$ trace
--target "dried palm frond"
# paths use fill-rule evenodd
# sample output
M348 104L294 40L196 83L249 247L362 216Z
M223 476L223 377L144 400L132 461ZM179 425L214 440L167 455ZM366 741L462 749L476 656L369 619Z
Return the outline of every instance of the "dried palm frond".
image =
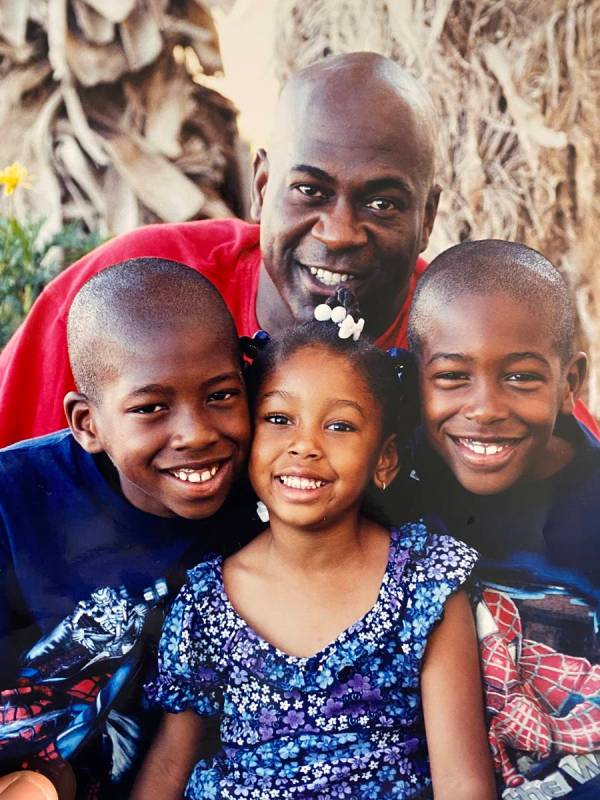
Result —
M391 3L384 0L283 0L278 4L277 65L282 81L294 70L330 53L369 49L388 55L410 69L429 89L440 113L440 180L444 189L428 256L464 239L493 237L520 240L544 252L563 271L573 289L578 307L582 339L593 361L588 404L600 416L600 272L595 264L595 232L600 224L600 38L600 0L406 0Z
M71 219L83 220L90 229L113 235L146 222L229 216L243 209L238 182L236 111L225 97L193 81L182 54L187 47L195 52L197 68L210 76L221 69L218 39L208 3L197 0L0 0L0 122L4 164L18 159L37 177L34 189L15 198L16 215L46 219L41 235L48 237Z

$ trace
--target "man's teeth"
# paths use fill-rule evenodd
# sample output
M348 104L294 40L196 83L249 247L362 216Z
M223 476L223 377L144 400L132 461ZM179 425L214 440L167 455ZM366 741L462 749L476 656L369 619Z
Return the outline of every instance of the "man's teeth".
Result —
M353 276L347 273L338 273L320 268L310 267L310 273L318 279L322 283L328 286L334 286L345 282Z
M326 482L312 479L293 476L282 475L277 477L280 482L289 487L297 489L315 489L324 486Z
M460 443L476 454L488 456L499 454L509 446L507 443L502 444L498 443L494 444L488 443L484 443L470 439L460 439Z
M197 470L186 468L173 471L172 474L180 480L195 483L199 483L209 481L217 472L220 466L216 465L212 467L202 470Z

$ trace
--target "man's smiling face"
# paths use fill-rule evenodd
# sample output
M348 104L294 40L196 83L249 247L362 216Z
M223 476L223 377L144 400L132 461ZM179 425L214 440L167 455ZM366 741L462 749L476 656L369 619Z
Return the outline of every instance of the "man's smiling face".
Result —
M431 133L424 121L389 85L374 85L370 92L353 90L349 84L341 94L342 80L324 87L310 82L293 91L294 103L287 102L289 117L279 124L278 135L269 154L259 155L254 186L254 212L261 224L261 246L263 262L268 277L296 322L310 318L314 307L341 285L354 289L371 335L379 335L390 325L402 307L419 252L425 248L434 219L439 189L432 186L432 156Z

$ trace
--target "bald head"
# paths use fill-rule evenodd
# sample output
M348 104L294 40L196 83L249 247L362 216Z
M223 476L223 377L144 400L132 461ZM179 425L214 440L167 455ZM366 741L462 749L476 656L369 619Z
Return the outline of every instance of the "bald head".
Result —
M318 125L314 115L321 113L334 114L347 129L347 139L360 138L362 129L366 124L371 134L373 127L384 117L393 124L394 117L401 118L403 127L408 123L412 133L411 139L419 145L418 151L423 171L431 182L435 168L436 142L436 116L432 100L424 88L408 71L392 60L373 52L354 52L329 57L306 67L293 75L283 88L275 117L270 146L270 156L276 155L278 148L286 148L292 130L302 125L305 134L310 134Z
M142 336L160 336L161 331L181 328L183 335L203 336L203 331L221 331L223 344L237 354L237 336L232 319L220 295L210 282L195 270L178 262L156 258L137 258L123 261L96 274L79 290L70 308L67 323L67 332L69 359L77 388L91 400L97 401L104 383L118 375L127 349L135 349L135 342Z
M463 296L503 294L526 306L543 321L564 364L573 356L575 343L576 315L568 287L558 270L540 252L519 243L491 239L462 243L446 250L433 260L419 282L411 306L408 334L411 349L418 354L441 309Z

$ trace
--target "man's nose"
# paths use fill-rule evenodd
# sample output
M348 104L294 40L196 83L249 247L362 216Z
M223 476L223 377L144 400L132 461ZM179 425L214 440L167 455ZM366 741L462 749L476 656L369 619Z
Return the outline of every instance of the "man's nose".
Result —
M356 219L355 208L343 198L337 198L330 203L320 209L319 217L312 229L312 235L330 250L344 249L363 246L368 240L367 232L361 222Z
M466 418L481 425L489 425L506 419L508 415L508 409L501 389L495 380L487 379L478 382L474 385L464 412Z
M219 438L218 432L212 423L209 416L204 409L190 405L180 408L174 418L173 423L172 446L177 449L203 449L209 447L217 442Z

